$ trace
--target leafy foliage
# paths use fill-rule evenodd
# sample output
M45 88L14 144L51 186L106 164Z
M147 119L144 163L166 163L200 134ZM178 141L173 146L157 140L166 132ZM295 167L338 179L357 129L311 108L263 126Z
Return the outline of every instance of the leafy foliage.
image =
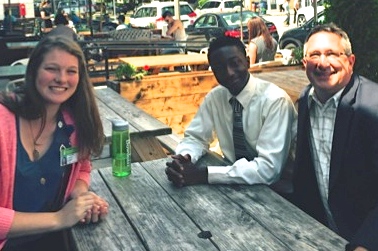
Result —
M295 48L292 52L293 60L292 64L302 64L303 54L303 47L299 47Z
M374 81L378 82L378 50L377 46L378 38L378 15L377 17L378 9L378 0L361 0L357 1L353 0L329 0L330 4L329 8L326 8L326 22L333 22L347 32L351 41L353 52L356 56L356 61L354 69L356 73L360 74Z
M144 76L148 74L149 67L147 66L145 66L143 70L139 70L134 66L128 63L122 63L116 68L115 73L116 76L118 80L141 80Z
M200 7L204 5L208 0L198 0L198 6Z

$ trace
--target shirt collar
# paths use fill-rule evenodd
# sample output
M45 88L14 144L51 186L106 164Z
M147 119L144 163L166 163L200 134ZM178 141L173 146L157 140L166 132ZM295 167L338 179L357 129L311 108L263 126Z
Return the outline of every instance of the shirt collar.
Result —
M243 89L236 97L236 98L243 107L243 108L247 107L249 102L250 102L252 96L255 94L256 90L256 85L254 82L254 78L250 73L249 79L246 85ZM233 97L232 96L228 91L229 95L228 101L229 100Z
M343 92L345 87L344 87L336 93L328 100L327 100L325 104L332 102L334 105L334 107L338 107L339 102L341 98L342 92ZM316 96L316 94L314 90L314 86L313 88L312 86L309 92L308 105L309 109L313 103L314 102L321 104L319 103L321 103Z

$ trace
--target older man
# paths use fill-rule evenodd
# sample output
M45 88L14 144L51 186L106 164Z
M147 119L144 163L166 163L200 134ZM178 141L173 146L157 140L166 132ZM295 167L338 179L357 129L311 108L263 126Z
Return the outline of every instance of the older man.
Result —
M350 41L346 33L334 24L326 24L317 27L312 30L305 42L304 51L305 55L303 60L307 75L311 83L304 91L299 100L296 164L294 172L294 202L306 212L349 241L348 250L378 250L378 116L378 84L354 73L353 68L355 61Z

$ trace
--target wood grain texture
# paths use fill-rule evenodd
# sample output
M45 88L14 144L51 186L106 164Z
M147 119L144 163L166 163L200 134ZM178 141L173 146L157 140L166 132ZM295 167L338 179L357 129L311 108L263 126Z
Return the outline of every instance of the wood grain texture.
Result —
M147 250L165 251L180 250L186 251L189 250L216 250L209 240L197 238L197 233L201 231L192 220L184 214L180 208L171 198L141 166L137 163L132 165L132 173L128 178L121 179L111 176L111 168L103 168L99 170L104 176L109 187L113 192L114 197L118 200L131 222L135 230L142 240Z
M137 130L139 135L154 136L168 134L172 132L171 128L164 124L158 120L137 107L122 97L116 92L109 88L102 88L95 91L96 97L109 107L117 114L124 119Z
M217 186L205 185L199 185L186 187L179 189L174 187L167 179L164 170L166 159L142 163L143 166L165 190L169 193L172 198L183 210L182 215L188 215L200 228L211 232L213 236L212 240L216 243L220 250L250 251L251 250L291 250L287 246L270 233L240 207L236 205L224 194L217 189Z
M345 240L305 213L264 185L243 186L225 186L219 187L219 190L245 210L249 215L263 226L270 232L289 246L293 250L344 250L347 243Z
M106 220L95 225L76 226L72 231L78 251L107 250L141 250L145 249L150 251L193 250L232 250L236 251L267 250L328 250L343 250L346 241L304 213L264 185L198 185L181 188L176 188L167 179L165 173L166 163L171 158L165 158L146 162L132 164L132 174L125 178L117 178L112 175L111 167L104 167L109 164L101 160L97 160L94 166L103 165L100 169L95 171L92 175L93 182L91 188L102 196L108 199L111 206L111 212ZM206 155L201 162L206 163L220 164L210 155ZM208 239L199 238L198 234L202 231L210 231L212 237Z
M91 178L92 178L91 190L107 200L110 206L109 209L109 217L102 221L96 224L80 224L74 227L71 231L76 249L80 251L81 250L93 251L98 250L114 251L127 250L144 251L145 249L142 242L137 235L123 213L121 208L113 197L103 181L97 170L92 172Z

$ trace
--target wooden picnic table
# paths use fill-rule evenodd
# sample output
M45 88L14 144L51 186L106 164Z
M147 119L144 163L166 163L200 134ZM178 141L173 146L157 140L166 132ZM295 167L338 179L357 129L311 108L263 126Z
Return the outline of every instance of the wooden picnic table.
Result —
M119 60L124 63L128 63L134 66L139 69L143 69L146 66L153 70L154 73L158 73L162 68L166 68L170 71L173 71L175 67L190 66L192 71L196 71L197 69L202 68L200 66L208 65L208 60L206 54L193 53L189 54L180 54L166 55L148 56L126 57L120 57Z
M110 205L108 218L97 224L85 224L76 226L71 230L73 244L78 251L106 250L146 250L150 251L177 250L233 250L237 251L266 250L344 250L345 240L315 220L274 192L267 185L198 185L185 187L180 189L175 187L168 181L164 172L168 158L132 164L132 174L125 178L118 178L113 176L109 161L107 167L102 161L102 167L92 171L92 183L90 189L106 199Z
M306 75L305 71L298 66L287 66L283 67L274 68L270 71L269 69L264 69L264 71L258 71L257 69L251 70L254 77L262 79L270 82L275 84L286 91L291 98L294 103L296 102L304 88L310 83Z
M16 65L12 66L0 66L0 79L8 79L12 80L25 77L24 76L26 71L26 65Z
M95 87L96 102L100 113L104 131L106 143L111 143L112 126L111 121L115 119L122 119L129 122L131 142L133 161L142 161L165 157L167 156L156 137L157 136L171 134L172 130L170 127L148 114L124 98L112 89L105 86ZM105 148L104 152L101 157L109 157L110 155L109 150Z

